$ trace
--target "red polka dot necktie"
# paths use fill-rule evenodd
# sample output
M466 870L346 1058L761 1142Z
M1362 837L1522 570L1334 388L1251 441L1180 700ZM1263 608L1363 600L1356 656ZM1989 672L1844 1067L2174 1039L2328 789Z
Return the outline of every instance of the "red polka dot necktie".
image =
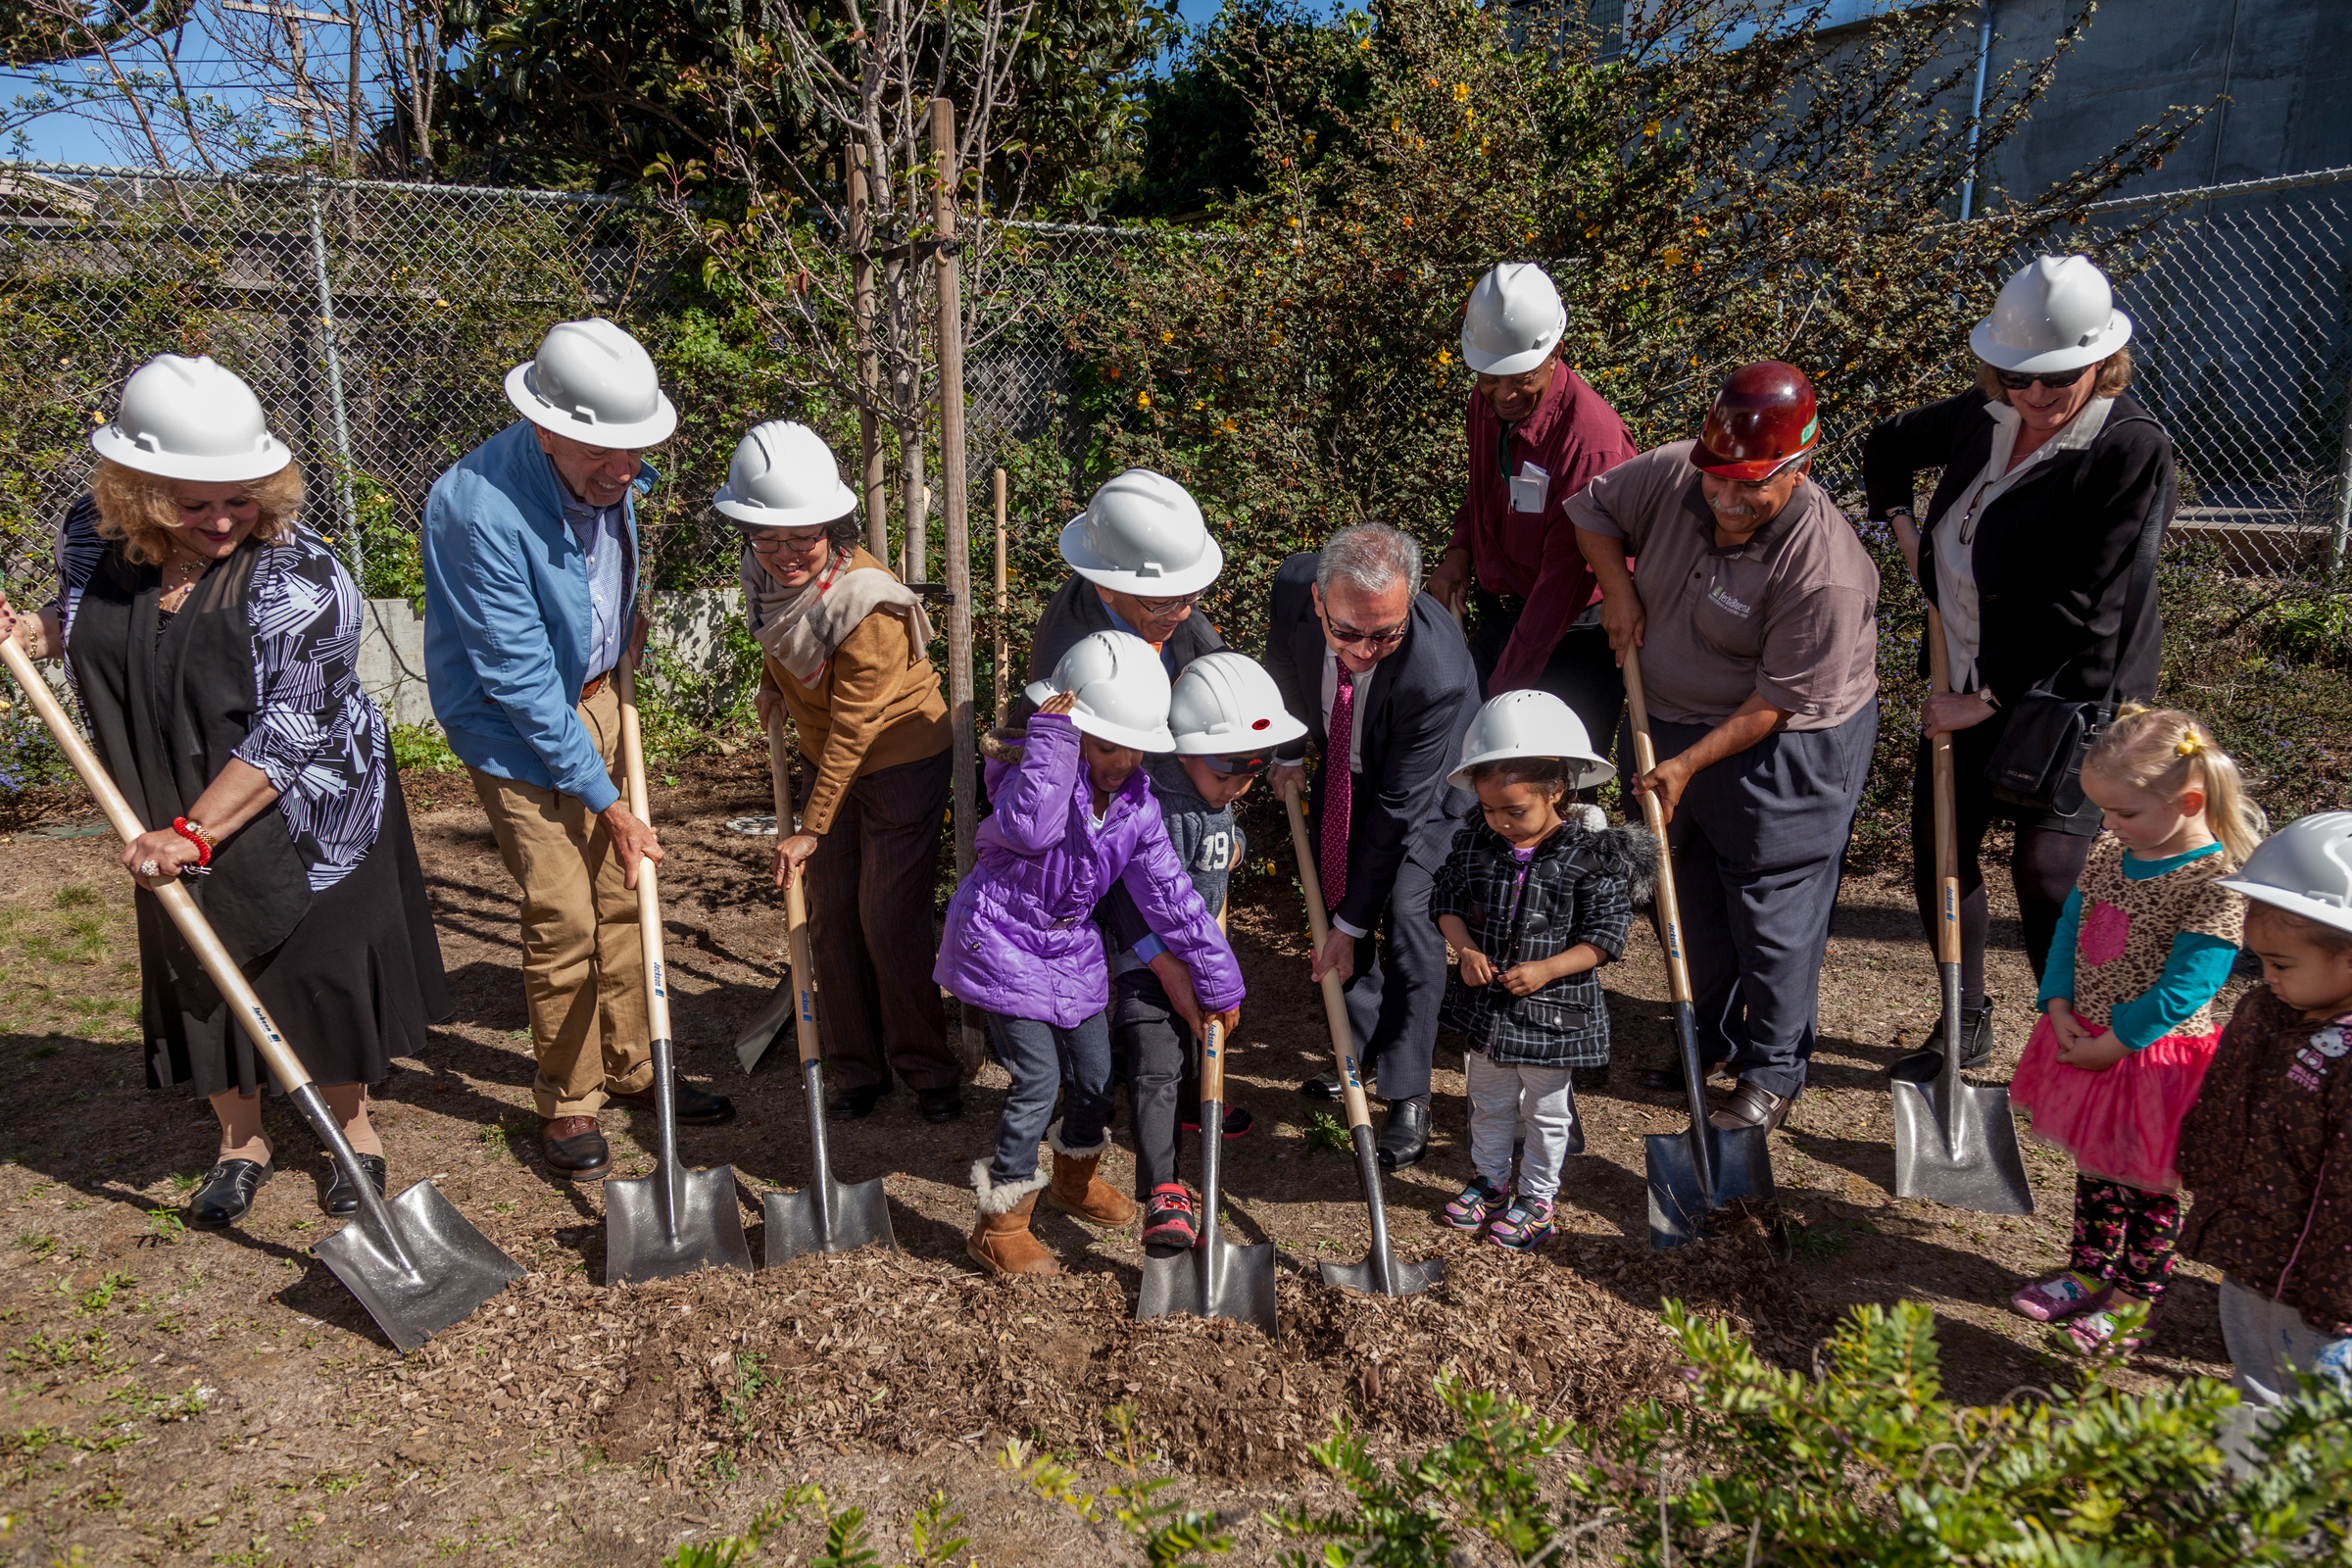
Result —
M1328 736L1321 781L1319 870L1321 889L1327 911L1336 912L1347 892L1348 832L1353 779L1349 763L1352 734L1353 675L1343 663L1338 670L1338 680L1328 721Z

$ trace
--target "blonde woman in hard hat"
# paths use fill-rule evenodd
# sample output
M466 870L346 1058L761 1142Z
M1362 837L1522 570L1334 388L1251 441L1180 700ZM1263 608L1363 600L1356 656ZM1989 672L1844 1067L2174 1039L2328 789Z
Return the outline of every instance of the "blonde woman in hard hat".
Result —
M1504 263L1488 271L1471 292L1460 336L1462 356L1476 378L1466 412L1467 480L1448 545L1427 590L1457 612L1475 610L1468 641L1488 696L1529 687L1562 698L1604 749L1614 741L1624 685L1599 615L1599 585L1564 514L1565 504L1598 474L1638 455L1617 413L1563 359L1566 312L1551 278L1536 265Z
M453 1010L383 716L358 686L361 594L327 543L295 519L305 494L301 474L245 382L211 360L164 355L130 377L115 418L91 436L100 460L88 494L72 508L58 541L61 595L37 615L18 615L0 599L0 639L13 635L32 658L67 658L97 754L143 820L160 824L128 845L121 861L142 891L182 877L326 1098L380 1194L387 1180L384 1149L367 1114L368 1088L388 1076L393 1058L422 1054L428 1026ZM259 1098L268 1076L242 1030L148 891L136 894L148 1087L191 1084L220 1124L217 1160L182 1211L190 1227L217 1229L241 1219L274 1167ZM356 1213L360 1200L336 1171L320 1202L330 1216Z
M1055 1274L1060 1266L1029 1230L1041 1190L1053 1207L1101 1225L1132 1222L1136 1207L1097 1174L1109 1141L1109 988L1104 940L1092 914L1111 883L1124 885L1148 928L1181 963L1201 1008L1233 1027L1245 990L1232 948L1178 859L1141 765L1145 755L1173 749L1168 723L1171 688L1159 659L1141 638L1103 631L1083 639L1028 696L1037 709L1015 748L1000 748L988 762L986 781L994 811L977 829L975 869L959 884L948 910L933 979L966 1004L985 1009L999 1059L1010 1075L993 1153L971 1167L979 1213L966 1252L991 1273ZM1041 1137L1054 1152L1051 1177L1037 1169Z
M505 395L520 416L437 478L427 499L421 550L426 582L424 651L433 710L469 775L520 899L523 984L536 1067L532 1088L542 1157L558 1180L602 1181L612 1160L597 1118L609 1101L653 1107L650 1029L634 885L640 858L662 858L656 831L628 809L617 784L620 710L612 672L643 645L635 500L656 478L642 452L669 437L677 418L643 346L609 319L593 318L551 326L533 359L508 373ZM729 1099L676 1079L675 1120L710 1125L733 1118Z
M763 726L779 711L790 717L813 778L795 824L783 824L771 874L779 889L806 867L827 1065L836 1092L828 1112L836 1119L864 1118L899 1077L914 1090L923 1118L938 1124L961 1114L960 1062L949 1046L938 988L906 956L932 949L936 870L951 779L952 734L928 646L934 633L919 598L862 548L858 504L823 440L804 424L770 420L742 437L713 507L746 533L740 576L749 627L764 653L757 705Z
M1970 338L1972 389L1883 421L1864 439L1863 464L1870 517L1886 520L1944 625L1953 694L1930 696L1919 746L1913 804L1914 889L1922 923L1933 933L1936 912L1929 735L1952 735L1962 894L1963 1067L1990 1060L1990 1010L1984 981L1989 916L1980 861L1983 839L1994 821L2016 825L2011 873L2029 961L2040 975L2063 906L2082 868L2101 814L2082 795L2072 757L2036 756L2058 786L2050 795L2004 794L1987 774L1997 756L2010 762L2035 724L2019 719L2021 710L2152 698L2160 673L2162 628L2152 567L2177 496L2173 442L2161 422L2130 394L2132 326L2099 268L2082 256L2042 256L2014 274ZM1926 1048L1897 1061L1889 1073L1919 1082L1936 1076L1944 1045L1939 1025ZM1932 467L1941 475L1922 520L1913 515L1915 476Z

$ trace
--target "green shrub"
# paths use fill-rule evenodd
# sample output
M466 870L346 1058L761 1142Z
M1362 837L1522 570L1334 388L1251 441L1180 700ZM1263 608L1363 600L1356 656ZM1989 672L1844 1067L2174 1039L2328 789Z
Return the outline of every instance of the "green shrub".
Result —
M402 773L464 771L464 765L451 749L441 731L432 725L391 725L391 741L393 760Z

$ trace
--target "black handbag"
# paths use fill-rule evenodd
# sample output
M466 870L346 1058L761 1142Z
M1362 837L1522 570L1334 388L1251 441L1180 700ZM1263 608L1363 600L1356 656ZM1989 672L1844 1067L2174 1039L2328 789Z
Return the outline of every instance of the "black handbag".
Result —
M2082 761L2120 706L2114 680L2098 700L2061 698L2050 689L2057 672L2010 703L2006 724L1984 769L1996 801L2021 809L2072 817L2085 805L2080 779ZM2173 481L2169 478L2141 530L2118 638L2117 671L2152 596L2163 535L2173 511Z

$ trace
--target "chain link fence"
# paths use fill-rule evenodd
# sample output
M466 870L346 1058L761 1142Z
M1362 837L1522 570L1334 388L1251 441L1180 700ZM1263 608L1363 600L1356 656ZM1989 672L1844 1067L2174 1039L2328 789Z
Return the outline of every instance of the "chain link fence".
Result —
M674 374L676 230L613 198L498 189L347 182L263 174L197 176L75 166L0 165L0 421L9 454L0 471L0 581L35 603L48 587L49 534L89 474L88 431L110 412L129 371L157 351L211 352L251 381L313 483L312 515L373 594L413 593L422 498L439 471L512 417L500 382L553 320L598 313L631 326ZM2352 408L2352 169L2102 204L2041 248L2093 249L2161 203L2168 216L2112 260L2132 271L2122 292L2136 324L2137 392L2175 433L2182 471L2180 537L2214 540L2236 571L2286 578L2326 576L2342 561L2352 503L2346 425ZM969 469L982 496L990 467L1015 444L1056 435L1073 469L1084 455L1086 425L1073 400L1071 320L1115 306L1136 268L1220 265L1216 236L1084 225L995 223L966 274L982 325L967 356ZM733 538L703 508L738 425L792 410L772 379L760 385L701 384L648 518L648 558L663 587L720 585L733 578Z

